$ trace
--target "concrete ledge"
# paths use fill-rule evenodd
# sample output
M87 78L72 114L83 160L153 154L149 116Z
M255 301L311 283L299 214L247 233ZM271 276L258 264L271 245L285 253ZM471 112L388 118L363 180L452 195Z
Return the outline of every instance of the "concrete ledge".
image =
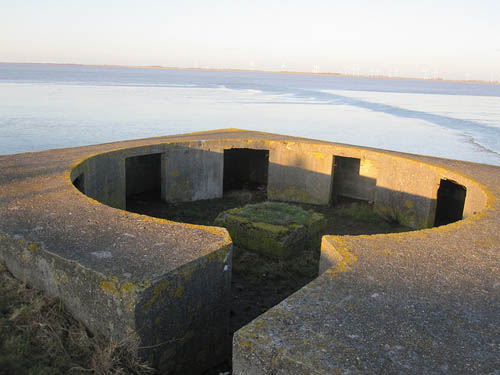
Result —
M337 194L373 201L378 212L420 230L411 233L352 237L324 236L322 245L321 274L316 280L236 333L233 340L234 374L353 373L495 373L500 367L500 314L499 252L500 234L500 168L489 166L256 132L225 130L0 157L0 258L15 275L62 299L72 313L92 330L119 339L128 338L165 373L196 372L225 358L230 291L231 241L225 229L187 225L125 212L127 193L142 190L126 177L140 178L147 185L160 184L163 199L174 202L222 196L224 150L232 148L269 150L268 193L277 200L326 204ZM429 230L435 220L440 181L452 181L466 190L462 221ZM141 174L137 166L144 162L155 166L155 172ZM341 180L335 180L335 165L342 165Z

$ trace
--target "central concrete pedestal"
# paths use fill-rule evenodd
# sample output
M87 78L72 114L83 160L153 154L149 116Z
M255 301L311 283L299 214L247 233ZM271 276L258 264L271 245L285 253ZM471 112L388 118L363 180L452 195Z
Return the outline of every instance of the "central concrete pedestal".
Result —
M263 202L263 203L247 205L241 208L232 209L221 213L216 220L216 224L224 227L228 230L235 245L274 258L290 258L298 255L306 248L320 247L321 236L326 226L326 221L323 215L309 210L305 210L298 206L275 202Z

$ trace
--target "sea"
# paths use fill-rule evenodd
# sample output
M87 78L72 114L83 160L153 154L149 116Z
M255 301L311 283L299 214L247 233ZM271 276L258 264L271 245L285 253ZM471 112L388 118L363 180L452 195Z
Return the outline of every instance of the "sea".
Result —
M238 71L42 64L0 63L0 155L37 151L132 139L185 133L212 129L233 128L263 131L357 145L496 165L500 165L500 85L490 84L421 80L358 77L331 75Z

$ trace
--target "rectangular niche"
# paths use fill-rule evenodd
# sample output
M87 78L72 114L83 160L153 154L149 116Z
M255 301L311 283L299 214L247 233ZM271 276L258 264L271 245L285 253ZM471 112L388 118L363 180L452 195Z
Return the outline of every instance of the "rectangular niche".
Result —
M243 148L224 149L223 192L234 190L266 190L268 182L269 154L269 150L259 150Z
M462 219L465 203L466 193L466 189L464 186L460 185L453 181L445 179L441 179L437 195L436 212L434 226L440 226L455 222Z
M152 199L159 199L161 192L161 153L157 153L125 158L126 184L126 196L127 198L133 195L148 193Z
M371 161L348 157L334 156L333 178L332 191L332 201L336 201L340 197L366 201L373 201L376 184L376 177L378 173L378 169Z

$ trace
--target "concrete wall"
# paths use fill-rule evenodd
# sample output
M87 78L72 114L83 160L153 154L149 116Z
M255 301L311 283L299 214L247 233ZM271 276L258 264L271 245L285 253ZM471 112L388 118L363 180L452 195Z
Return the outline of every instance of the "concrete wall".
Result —
M84 183L86 195L100 202L115 208L126 209L126 192L125 169L125 158L119 157L113 153L104 153L87 160L83 169L84 177Z
M368 201L373 201L375 196L375 191L376 181L378 174L378 170L377 163L374 161L363 158L363 159L335 156L334 160L333 191L334 197L341 196Z
M189 147L178 146L178 147L168 149L162 156L162 199L168 202L178 202L193 201L205 199L220 198L223 193L223 153Z
M87 195L101 202L117 208L125 208L125 194L147 190L156 186L156 172L147 172L146 164L153 167L150 171L157 170L158 156L142 156L148 154L161 154L161 197L168 202L179 202L222 197L223 191L224 149L231 148L269 150L268 184L267 188L268 198L273 200L319 204L329 204L332 197L339 195L374 202L374 209L381 214L413 228L425 228L434 226L437 193L441 178L453 180L467 188L464 212L464 219L484 208L485 198L478 185L453 172L433 168L424 163L380 153L333 147L307 147L303 144L272 141L248 143L235 140L231 142L193 143L157 146L146 149L123 150L99 155L76 167L72 173L73 180L80 176ZM133 179L126 178L126 169L133 174Z
M375 209L381 214L410 227L415 228L422 228L433 227L434 221L437 189L439 185L439 172L435 169L431 169L428 165L410 160L401 158L392 158L388 157L380 160L380 164L375 195Z
M283 201L300 202L314 204L329 204L330 200L332 180L331 176L333 155L325 153L289 149L285 147L273 147L270 152L269 159L269 173L267 194L269 199L274 200Z
M197 374L224 361L230 354L229 326L231 303L231 282L232 246L227 246L218 251L185 264L152 283L151 287L143 292L140 300L135 306L135 323L141 340L139 346L147 349L140 349L139 353L163 374Z

